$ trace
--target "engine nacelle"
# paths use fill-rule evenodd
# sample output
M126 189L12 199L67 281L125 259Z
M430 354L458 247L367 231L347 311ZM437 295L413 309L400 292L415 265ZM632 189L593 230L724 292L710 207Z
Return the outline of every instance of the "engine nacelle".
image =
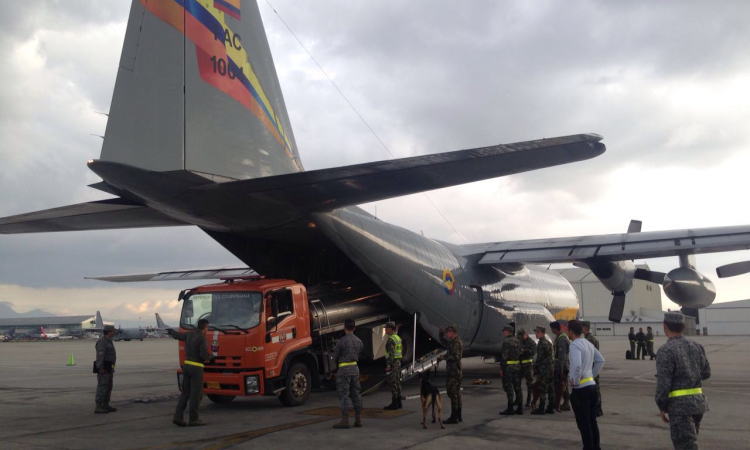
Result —
M629 260L621 261L610 261L604 260L590 259L585 261L594 274L607 289L612 292L627 292L632 288L635 271L635 267L633 262Z
M708 306L712 304L716 296L716 290L714 284L704 275L690 268L684 267L680 267L669 272L665 277L663 288L665 293L669 299L683 307L700 309Z

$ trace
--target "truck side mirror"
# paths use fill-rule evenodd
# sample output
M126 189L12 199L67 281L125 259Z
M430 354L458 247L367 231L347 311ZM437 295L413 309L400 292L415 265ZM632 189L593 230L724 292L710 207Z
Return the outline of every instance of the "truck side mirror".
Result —
M182 301L184 299L186 291L188 290L181 290L178 296L178 301Z

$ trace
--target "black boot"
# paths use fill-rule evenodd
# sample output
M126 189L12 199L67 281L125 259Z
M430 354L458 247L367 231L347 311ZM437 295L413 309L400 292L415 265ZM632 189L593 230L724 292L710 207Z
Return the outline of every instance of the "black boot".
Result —
M459 422L462 422L462 407L458 407L457 410L457 418Z
M531 388L529 385L528 389L526 401L526 407L530 407L531 405L531 397L532 395Z
M451 415L447 420L442 423L446 424L458 424L457 409L452 403L451 408Z
M515 413L513 407L513 403L511 402L509 402L507 407L506 410L503 411L498 414L502 415L514 415Z
M537 409L533 409L531 413L533 415L544 415L545 413L545 402L541 401Z
M400 394L397 398L397 405L398 409L402 409L403 408L402 404L402 400Z
M391 404L390 404L382 409L386 410L397 410L398 408L398 400L396 396L394 396L393 395Z
M517 406L515 412L516 415L523 415L523 406L520 400L520 398L518 402L517 401Z
M547 414L554 414L555 412L554 407L552 403L551 403L546 407L545 412Z

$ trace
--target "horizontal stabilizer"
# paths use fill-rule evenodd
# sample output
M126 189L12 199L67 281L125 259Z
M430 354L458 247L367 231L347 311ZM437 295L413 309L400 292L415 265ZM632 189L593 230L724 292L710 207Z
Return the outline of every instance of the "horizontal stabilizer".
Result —
M259 275L255 271L249 268L222 268L220 269L201 269L185 271L177 271L154 273L126 275L105 276L97 277L85 277L87 279L111 282L137 282L160 281L177 281L194 280L215 279L238 278L251 277Z
M0 219L0 234L13 234L70 231L95 230L189 225L171 218L153 209L133 203L123 199L111 199L67 206L7 217Z
M220 197L237 200L253 209L252 214L268 214L279 205L284 205L285 213L298 218L300 214L329 211L339 208L524 172L593 158L603 153L606 147L599 142L603 137L593 134L577 135L465 150L327 169L318 170L216 184L208 184L189 189L195 193L201 193L205 199Z

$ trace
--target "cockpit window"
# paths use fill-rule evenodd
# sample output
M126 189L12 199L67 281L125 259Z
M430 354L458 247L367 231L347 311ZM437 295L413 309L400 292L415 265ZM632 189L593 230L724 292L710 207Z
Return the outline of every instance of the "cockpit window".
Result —
M181 318L181 325L191 328L195 326L200 319L207 319L212 327L229 330L238 328L249 329L259 325L262 302L262 294L258 292L217 292L213 293L198 293L191 295L184 301Z

